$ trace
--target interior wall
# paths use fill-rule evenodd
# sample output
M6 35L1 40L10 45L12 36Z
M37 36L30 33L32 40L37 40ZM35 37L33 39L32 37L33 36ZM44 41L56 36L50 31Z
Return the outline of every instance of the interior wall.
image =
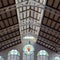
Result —
M35 43L33 45L35 49L35 58L34 56L35 59L33 60L37 60L37 54L39 50L46 50L49 54L49 60L54 60L52 59L56 56L58 56L60 55L56 53L42 46ZM22 53L23 55L23 50L24 42L22 42L22 43L10 48L0 52L0 55L4 57L5 60L7 60L8 54L9 51L13 49L17 49L21 54L21 55L20 59L23 60L22 57L23 57Z

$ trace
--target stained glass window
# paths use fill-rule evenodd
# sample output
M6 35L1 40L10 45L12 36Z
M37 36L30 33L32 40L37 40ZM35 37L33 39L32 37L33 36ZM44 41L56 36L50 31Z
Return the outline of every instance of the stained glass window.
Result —
M32 54L34 51L34 47L32 45L28 44L24 46L23 50L25 54Z
M34 47L30 44L28 44L24 46L23 51L23 60L34 60Z

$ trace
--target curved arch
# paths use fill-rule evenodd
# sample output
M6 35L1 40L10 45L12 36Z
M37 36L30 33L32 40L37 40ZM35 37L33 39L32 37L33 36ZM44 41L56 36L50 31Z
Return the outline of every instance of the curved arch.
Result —
M10 51L9 50L8 56L11 55L16 55L20 56L20 53L16 50L15 49Z
M59 57L55 57L54 60L60 60L60 58Z
M37 55L37 56L41 55L42 57L42 55L47 56L49 56L48 52L44 50L40 50Z

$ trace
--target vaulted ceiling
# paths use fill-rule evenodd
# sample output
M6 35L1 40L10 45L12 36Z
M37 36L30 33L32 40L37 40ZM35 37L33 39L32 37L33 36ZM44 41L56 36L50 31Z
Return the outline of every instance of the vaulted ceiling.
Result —
M29 22L32 20L34 21L32 22L39 22L39 17L38 17L41 12L39 12L39 9L40 7L35 8L34 6L34 8L30 6L18 7L21 8L20 13L23 13L23 15L20 14L20 20L22 21L19 21L23 24L19 24L19 22L18 18L16 5L15 0L0 0L0 51L1 51L8 48L13 46L19 43L21 43L22 39L21 41L21 33L20 32L27 33L29 31L34 33L35 34L37 30L36 26L37 27L39 27L39 31L40 30L38 34L38 37L36 43L37 41L37 44L43 45L43 46L56 52L59 52L60 50L60 0L47 0L45 7L45 8L42 19L41 26L39 25L41 24L36 25L36 24L32 26L32 23ZM24 0L18 0L19 2L20 3L20 1L21 1L21 2L26 1ZM39 0L33 0L36 1L38 3L41 1ZM36 13L36 18L35 16ZM19 26L22 25L21 27ZM23 26L26 25L25 27ZM26 17L25 15L26 13ZM27 21L28 19L29 21ZM30 23L27 23L28 22Z

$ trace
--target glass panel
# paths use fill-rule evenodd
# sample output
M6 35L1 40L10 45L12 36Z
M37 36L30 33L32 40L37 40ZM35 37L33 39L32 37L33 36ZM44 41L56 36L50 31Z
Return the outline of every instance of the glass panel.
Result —
M0 60L4 60L2 56L0 56Z
M48 56L48 52L44 50L42 50L38 52L37 56L41 55L45 55Z
M20 56L20 53L16 50L11 50L10 52L9 50L8 56L11 55L16 55Z
M53 60L60 60L60 58L59 57L55 57L55 59Z

